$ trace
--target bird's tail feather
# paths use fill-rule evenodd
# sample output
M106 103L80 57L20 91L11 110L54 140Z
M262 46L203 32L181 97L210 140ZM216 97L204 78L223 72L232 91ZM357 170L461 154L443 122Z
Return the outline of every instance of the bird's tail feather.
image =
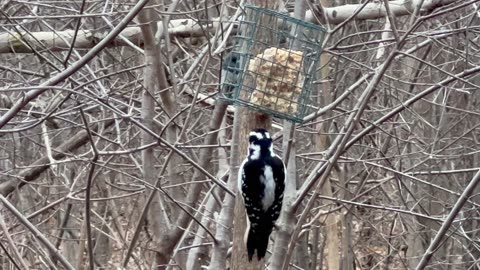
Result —
M272 230L271 228L267 228L257 229L254 231L251 227L248 234L247 243L247 249L249 261L251 261L255 252L256 249L257 251L257 257L259 261L263 258L265 257L268 245L269 239L270 233L271 235Z

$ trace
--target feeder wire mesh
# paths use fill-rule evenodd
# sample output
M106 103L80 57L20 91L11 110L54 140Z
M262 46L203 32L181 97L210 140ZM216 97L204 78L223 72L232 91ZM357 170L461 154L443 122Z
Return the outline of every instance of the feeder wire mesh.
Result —
M220 96L223 100L296 122L301 122L310 106L310 96L318 62L322 49L321 45L326 31L321 27L289 16L275 11L253 6L245 6L243 20L240 21L239 32L236 37L236 43L232 51L224 62L223 69L225 73Z

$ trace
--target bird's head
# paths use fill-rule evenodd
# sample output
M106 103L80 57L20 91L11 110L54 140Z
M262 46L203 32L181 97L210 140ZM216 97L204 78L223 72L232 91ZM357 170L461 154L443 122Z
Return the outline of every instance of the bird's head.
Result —
M258 159L262 156L274 156L273 149L273 141L268 131L262 128L253 130L249 134L249 158L254 160Z

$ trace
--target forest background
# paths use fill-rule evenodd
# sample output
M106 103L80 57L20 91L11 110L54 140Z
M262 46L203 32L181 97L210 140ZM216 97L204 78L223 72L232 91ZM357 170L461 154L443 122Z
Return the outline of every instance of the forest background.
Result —
M269 260L248 264L242 246L242 216L235 207L236 175L250 127L256 115L217 100L222 61L231 46L243 1L223 0L55 1L51 0L23 1L0 0L0 269L265 269L338 269L480 269L480 170L480 72L480 2L471 0L383 0L249 1L323 26L328 30L313 96L317 113L308 116L304 123L295 125L277 118L266 121L275 140L275 151L288 159L288 181L282 214L269 251Z

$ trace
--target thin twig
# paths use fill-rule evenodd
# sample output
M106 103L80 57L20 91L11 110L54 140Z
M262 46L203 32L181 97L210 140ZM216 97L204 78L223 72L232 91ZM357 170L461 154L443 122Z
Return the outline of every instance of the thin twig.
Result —
M149 206L153 200L153 199L156 194L156 188L160 182L161 178L159 177L156 181L143 208L136 226L133 235L122 263L124 267L127 267L129 260L132 255L136 243L140 235L140 232L143 225L145 219L147 215ZM165 161L159 175L163 175L165 172L169 162L170 162L173 153L174 152L170 150L165 159Z
M441 245L442 244L442 240L452 224L455 218L474 191L475 191L476 187L480 182L480 171L479 169L463 192L460 197L457 201L449 214L426 251L422 257L419 263L416 268L416 270L421 270L425 268L435 252L436 252Z
M13 264L16 268L17 269L21 269L17 264L6 248L0 241L0 246L1 248L5 253L8 258Z
M93 156L90 163L91 166L88 175L86 187L85 198L85 215L86 223L87 245L89 261L89 269L93 270L95 265L94 264L94 257L93 244L91 224L91 188L93 180L93 175L95 170L95 166L99 156L92 134L89 128L88 123L82 108L80 106L80 114L85 126L86 131L91 144L94 155Z
M150 0L140 0L132 9L107 36L103 39L94 47L90 50L81 58L65 70L59 73L40 85L42 87L55 85L64 80L86 64L92 59L112 41L130 23L149 1ZM6 112L0 117L0 129L4 127L24 106L46 91L47 89L42 88L28 92L24 95Z
M75 46L75 42L78 36L78 34L80 27L82 19L82 17L79 17L76 24L74 31L71 44L69 49L67 53L63 63L64 67L67 67L68 65L68 61L73 51ZM81 5L80 7L79 14L82 15L84 11L86 2L87 1L83 0Z
M26 219L24 215L17 210L4 196L0 194L0 200L11 213L29 230L30 230L34 237L38 239L48 250L52 256L59 260L64 267L69 270L76 270L68 261L54 246L35 226Z
M26 262L23 260L22 256L18 250L16 245L8 231L8 229L6 225L2 214L0 210L0 226L2 230L4 235L7 239L8 242L10 246L21 265L22 265L23 269L29 269ZM14 258L10 258L10 259L17 269L21 269L20 268L13 259ZM8 250L5 250L6 254L10 257L10 256L7 251Z

